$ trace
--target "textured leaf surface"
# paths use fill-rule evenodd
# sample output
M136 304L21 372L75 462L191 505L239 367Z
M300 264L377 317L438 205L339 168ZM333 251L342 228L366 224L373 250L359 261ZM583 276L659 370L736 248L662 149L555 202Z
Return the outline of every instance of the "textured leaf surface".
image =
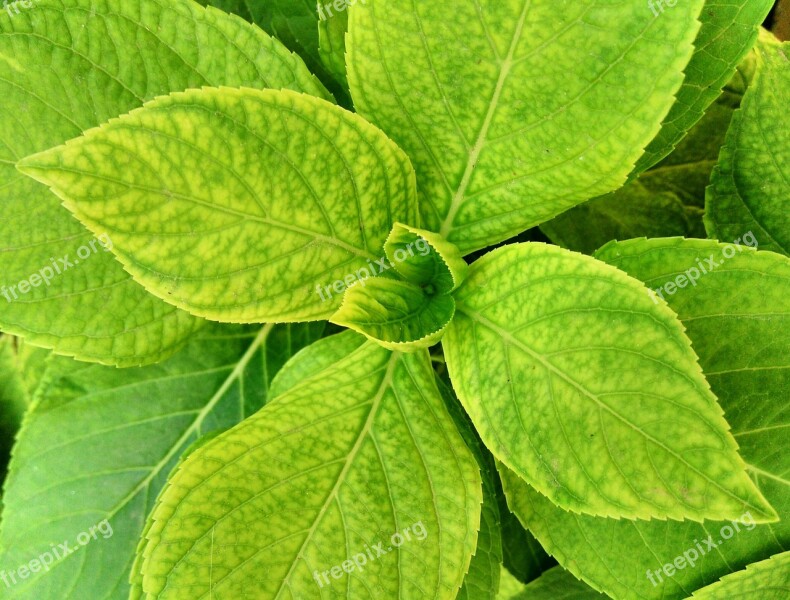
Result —
M786 295L790 285L790 258L770 252L757 252L745 246L726 245L707 240L674 239L634 240L609 244L596 253L596 257L617 267L644 282L651 289L663 291L663 296L685 325L709 382L720 400L734 409L747 411L749 407L777 405L790 399L790 301ZM667 293L668 282L676 284L674 293ZM694 280L679 288L684 282L690 275ZM749 444L748 439L739 439L740 445ZM711 263L719 264L714 270Z
M761 600L786 600L790 595L790 552L785 552L769 559L755 564L749 565L745 571L741 571L724 577L722 581L705 588L694 593L693 598L697 600L730 600L759 598Z
M384 135L357 116L320 99L288 91L206 88L162 97L59 148L23 160L18 168L51 186L69 208L90 228L108 232L114 243L114 251L134 278L157 296L196 315L227 322L301 321L328 318L338 308L340 297L324 298L319 291L322 284L341 280L381 257L383 244L395 221L414 222L417 218L414 174L407 157Z
M273 385L280 395L254 416L193 453L174 475L156 512L145 553L144 588L148 598L162 599L209 595L217 600L234 599L254 593L256 598L455 598L477 541L482 495L478 466L453 424L436 387L427 353L394 354L349 331L306 349ZM393 535L421 523L425 534L399 545ZM369 548L375 558L361 568L348 569L354 556L364 556Z
M441 233L465 253L505 240L577 204L620 187L666 115L683 80L682 71L691 56L703 0L681 2L657 20L642 0L580 2L572 0L490 0L456 3L370 0L351 9L347 59L352 96L358 111L387 132L411 156L420 179L422 226Z
M685 79L677 95L677 100L663 122L661 131L648 146L636 167L635 172L639 173L654 165L671 152L689 130L705 113L734 73L737 66L753 46L757 38L759 26L765 19L774 4L774 0L706 0L700 18L702 26L694 43L695 51L685 71ZM666 18L666 12L676 8L654 0L647 4L659 19Z
M64 541L77 551L53 563L49 571L34 573L3 592L3 597L25 600L61 600L68 598L98 600L127 600L129 592L128 575L145 518L171 469L185 449L202 434L234 425L265 403L270 380L289 355L320 335L325 324L266 327L262 330L212 325L173 358L156 366L123 370L77 363L59 356L52 362L42 394L20 435L5 488L5 511L0 536L0 568L9 574ZM76 537L107 518L113 534L106 538L101 534L80 549Z
M409 352L430 347L438 342L455 313L455 302L449 294L434 295L429 294L417 284L388 278L373 278L357 284L347 290L341 307L332 317L332 322L360 332L388 349Z
M348 93L344 88L344 78L337 77L337 73L324 62L319 42L319 24L325 23L319 17L316 0L198 0L201 5L210 4L223 10L237 14L254 23L279 40L288 48L299 55L305 62L310 71L318 76L344 105L349 104ZM334 0L323 0L321 4L327 3L331 6ZM338 15L345 15L345 11L341 11Z
M681 326L672 311L651 300L643 284L594 259L542 244L517 244L494 251L473 264L468 279L456 293L457 313L443 340L449 371L456 391L484 441L495 456L563 509L595 515L634 518L736 518L748 509L761 521L773 520L776 516L747 476L736 445Z
M693 591L712 583L731 572L790 548L790 456L785 450L789 443L790 422L787 348L790 341L788 322L788 259L774 253L745 251L688 287L666 297L687 328L702 365L724 409L750 475L783 519L778 523L757 526L749 514L741 514L737 532L732 522L627 522L573 515L558 509L512 474L502 473L511 507L560 563L587 582L615 598L631 599L659 597L671 600L687 598ZM723 248L710 240L637 240L608 245L596 255L657 288ZM693 563L667 577L661 568L690 550L698 554ZM654 586L646 574L652 572ZM662 581L654 573L662 571Z
M790 254L790 143L786 134L790 129L790 115L786 109L787 100L790 95L790 44L762 43L758 44L758 65L754 83L746 93L740 110L735 114L708 190L705 221L710 236L727 243L749 231L754 232L762 249Z
M4 115L0 141L0 286L15 285L67 254L73 262L79 249L91 241L92 235L62 207L56 195L14 170L14 164L24 157L58 145L103 122L124 113L163 93L208 85L291 88L319 95L327 94L298 58L291 55L282 45L240 19L181 0L165 2L154 0L37 0L34 9L22 10L10 19L6 11L0 12L0 112ZM83 359L127 366L155 362L174 352L201 322L150 295L128 275L110 253L99 252L51 281L50 286L40 285L11 304L1 297L0 328L37 344Z

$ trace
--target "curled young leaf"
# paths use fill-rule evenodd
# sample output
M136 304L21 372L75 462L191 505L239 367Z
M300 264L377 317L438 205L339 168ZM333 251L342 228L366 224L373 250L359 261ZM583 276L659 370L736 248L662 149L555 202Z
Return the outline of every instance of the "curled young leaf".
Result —
M465 279L468 268L457 247L447 241L439 234L397 223L390 234L384 246L388 258L396 270L407 280L419 285L431 288L429 292L438 294L451 292L457 288Z
M373 278L356 283L346 291L342 306L332 317L332 322L347 327L365 335L385 347L395 351L410 352L430 347L438 342L455 314L455 302L450 294L428 294L423 287L407 281L401 281L388 278Z

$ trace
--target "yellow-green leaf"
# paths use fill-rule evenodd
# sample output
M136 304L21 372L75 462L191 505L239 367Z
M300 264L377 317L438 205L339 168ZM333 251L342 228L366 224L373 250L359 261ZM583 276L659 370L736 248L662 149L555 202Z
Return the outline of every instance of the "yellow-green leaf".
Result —
M320 291L369 266L382 255L384 242L395 221L417 221L414 173L407 157L385 136L361 118L323 100L289 91L218 88L205 88L162 97L63 146L20 161L19 170L51 186L73 213L92 230L107 232L113 241L113 250L131 275L151 293L192 314L224 322L283 322L317 320L330 317L340 305L340 296L327 296Z
M404 352L410 352L430 347L438 342L455 313L455 302L450 294L430 294L422 287L414 283L387 278L371 278L354 285L346 291L342 306L332 317L332 322L349 328L363 334L387 348Z
M280 395L257 414L193 452L173 475L155 511L144 554L143 587L147 599L166 600L210 596L216 600L235 600L252 594L259 600L282 598L455 598L476 546L482 499L482 485L477 464L451 420L437 388L427 352L412 354L392 353L348 331L303 351L272 386Z
M508 246L490 253L472 265L468 279L456 293L457 312L443 340L449 370L455 389L482 438L496 457L562 509L597 516L673 519L736 518L749 509L760 522L776 520L776 514L746 474L745 466L720 408L703 375L682 325L672 311L652 298L644 285L600 261L552 246L530 243Z
M457 247L447 241L439 234L397 223L385 243L385 251L390 262L396 271L409 281L424 286L430 286L434 293L445 293L455 290L465 278L468 268Z
M673 103L692 53L704 0L683 0L656 19L644 0L488 0L472 2L439 2L368 0L350 8L347 47L348 78L357 110L388 133L411 156L418 174L423 227L440 233L466 253L503 241L582 202L622 186Z
M58 198L44 187L16 172L14 164L26 156L52 148L111 118L126 113L161 94L209 85L289 88L328 98L327 92L296 55L255 27L239 19L185 0L38 0L27 10L17 1L18 14L0 10L0 183L0 293L6 293L10 301L0 295L0 328L34 343L80 359L124 366L155 363L171 355L204 323L147 293L107 251L92 251L93 235L62 207ZM19 284L43 272L49 282L33 279L34 286L19 294ZM77 264L78 252L88 257ZM58 273L67 262L74 267Z

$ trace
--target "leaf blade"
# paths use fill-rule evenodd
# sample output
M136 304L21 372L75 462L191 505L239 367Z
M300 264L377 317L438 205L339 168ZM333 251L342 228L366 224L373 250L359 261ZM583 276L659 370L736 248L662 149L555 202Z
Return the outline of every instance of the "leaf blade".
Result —
M340 298L324 298L321 282L343 281L347 275L370 267L382 251L383 243L395 220L417 220L413 172L408 158L380 132L352 113L317 98L288 91L218 88L204 88L162 97L59 148L22 160L17 168L51 186L69 209L90 228L106 230L113 240L113 250L136 280L157 297L193 314L224 322L289 322L327 319L337 308ZM118 175L117 163L121 158L135 160ZM174 170L170 156L180 156L179 168Z
M411 1L397 5L377 0L351 8L348 40L348 76L358 111L388 132L413 158L420 182L422 224L457 245L464 254L500 242L581 202L621 186L670 107L691 54L703 2L686 2L675 7L656 20L641 0L622 2L562 2L563 19L556 19L557 2L546 0L517 0L465 3L459 6ZM592 56L588 47L607 48L605 57ZM607 90L609 85L618 88L616 100ZM469 89L481 91L470 97Z
M0 131L0 215L0 259L1 287L15 285L66 255L71 257L94 240L46 188L22 176L13 167L20 158L57 146L102 122L129 111L161 94L206 85L229 85L296 89L324 97L328 94L300 60L263 32L238 18L182 0L164 3L153 0L69 0L40 0L34 10L26 10L0 21L0 92L3 113L9 115ZM204 323L148 294L109 253L99 252L83 263L16 299L6 290L11 302L1 299L0 328L33 343L82 360L127 367L154 363L173 355ZM122 51L133 46L137 52Z
M503 247L476 261L463 287L456 293L457 313L443 340L449 371L458 394L492 454L565 510L599 516L673 519L736 518L749 506L758 520L771 521L777 516L750 480L722 412L708 386L682 327L670 309L653 302L641 283L594 259L549 246L529 243ZM568 279L578 282L576 291L566 289Z
M417 587L425 597L452 598L457 592L476 542L482 492L478 467L449 418L435 385L427 354L393 354L371 343L347 344L357 334L347 332L302 353L301 366L310 365L309 354L327 351L336 359L335 343L351 351L306 380L294 382L260 413L194 452L176 473L157 510L144 555L144 591L163 600L183 594L183 586L221 598L235 598L246 585L253 585L261 598L281 598L287 587L292 595L327 596L339 585L351 596L375 589L388 597L408 597ZM386 545L390 535L419 520L428 536L409 542L408 551L389 551L363 569L353 569L322 583L316 577L380 542ZM268 455L269 470L239 479L225 502L205 502L204 493L223 488L222 477L251 460L257 465L261 452ZM319 406L312 400L319 390L336 392ZM312 450L301 453L291 438L294 434ZM261 567L268 569L266 581L257 576ZM336 419L355 426L337 429ZM282 509L295 500L297 512ZM404 457L404 440L414 447ZM248 520L249 510L258 515L253 524ZM209 585L208 570L213 571L213 584ZM250 545L233 542L248 538ZM212 546L221 550L206 554ZM436 434L425 438L427 429ZM400 456L391 461L397 448Z

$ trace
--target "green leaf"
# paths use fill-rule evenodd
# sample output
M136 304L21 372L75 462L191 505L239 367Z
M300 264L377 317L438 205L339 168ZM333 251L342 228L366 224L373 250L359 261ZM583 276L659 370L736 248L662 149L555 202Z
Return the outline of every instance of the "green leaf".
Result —
M0 112L5 115L0 133L0 292L7 293L13 302L1 297L0 328L34 343L80 359L129 366L156 362L174 353L203 323L148 294L108 252L90 252L90 258L15 299L8 288L59 263L64 255L73 264L79 251L95 241L48 190L15 171L14 164L23 157L52 148L109 119L129 111L160 94L208 85L290 88L322 96L328 94L297 57L252 25L212 9L207 11L186 0L68 0L37 0L35 7L8 18L4 10L0 16Z
M53 561L48 572L40 571L24 579L15 574L16 583L4 591L3 598L61 600L65 597L95 600L126 600L130 591L126 582L145 519L166 477L181 455L199 436L234 425L265 404L270 380L289 356L321 334L324 323L292 326L266 326L262 329L210 325L173 358L156 366L123 370L79 363L55 356L37 401L20 434L5 489L5 512L0 535L0 569L9 575L64 541L76 549L77 536L107 519L106 532L71 554Z
M328 287L361 270L372 268L395 221L417 221L414 173L407 157L387 138L361 118L323 100L289 91L207 88L162 97L59 148L22 160L17 168L50 186L90 229L109 233L114 251L131 275L153 294L193 314L222 322L284 322L318 320L330 317L341 303Z
M321 59L325 67L342 86L345 94L350 100L350 95L345 62L346 49L345 40L348 28L348 10L333 12L332 16L327 16L326 6L319 0L319 6L322 6L318 28L319 32L319 51ZM359 0L351 0L354 4Z
M725 577L719 582L697 591L693 595L694 600L730 600L759 598L761 600L786 600L790 595L790 551L775 556L767 560L747 566L746 570L734 573Z
M477 545L463 584L457 596L457 600L495 600L500 586L500 578L502 570L503 553L500 516L497 494L499 479L494 460L475 433L471 422L450 387L438 376L436 382L455 425L477 461L481 474L483 486L483 503Z
M346 291L342 306L331 318L332 322L363 334L388 349L406 352L412 352L433 346L441 339L455 312L455 302L449 294L430 294L414 283L386 278L373 278L356 283Z
M677 94L677 100L662 124L661 131L649 145L634 169L635 174L644 171L657 163L671 152L693 125L699 121L733 75L737 66L753 46L757 38L759 26L765 19L774 4L774 0L706 0L700 16L702 26L694 43L695 51L686 69L684 82ZM658 19L663 19L676 8L661 0L649 0L648 5Z
M553 567L536 580L525 587L519 593L509 596L506 600L605 600L606 597L591 588L560 567Z
M758 65L754 83L745 94L741 108L734 117L707 193L705 222L709 235L726 243L750 231L754 233L762 249L790 254L790 213L787 200L790 195L790 145L786 133L790 128L790 114L786 109L787 99L790 95L790 43L761 42L758 46Z
M432 292L443 293L454 291L465 279L468 267L457 248L437 234L398 223L393 228L384 246L387 257L397 272L407 280L422 286L430 286Z
M715 393L719 396L752 478L777 511L782 521L759 526L748 511L735 522L631 522L579 516L560 510L510 472L501 472L511 507L562 565L591 585L616 598L662 598L672 600L687 598L692 592L737 569L790 548L790 455L785 451L790 414L787 404L790 334L787 293L790 259L776 254L745 249L723 265L665 298L681 317ZM708 240L636 240L608 245L596 255L657 287L711 258L716 260L724 247ZM683 557L680 570L673 563ZM667 575L662 569L665 564L673 574ZM760 294L737 291L760 290Z
M528 583L556 564L555 560L547 554L540 544L530 532L523 527L516 515L512 513L507 504L498 473L497 476L497 496L501 520L503 555L503 564L520 582Z
M159 600L210 595L215 599L239 598L254 588L256 598L374 597L391 598L455 598L476 545L482 498L479 469L449 416L436 387L427 352L416 354L392 353L349 331L303 351L283 373L286 383L273 383L279 395L257 414L193 453L173 476L153 517L154 522L144 554L144 587L147 597ZM392 536L412 531L410 541ZM294 369L308 378L294 378Z
M774 521L776 514L749 479L722 412L708 386L683 328L672 311L651 299L644 285L602 262L552 246L530 243L507 246L488 254L472 265L468 279L455 295L458 311L443 340L449 372L457 393L487 447L501 461L563 509L598 516L671 519L735 518L750 509L759 522Z
M702 221L706 190L729 124L742 96L738 89L748 76L748 64L744 63L731 83L731 88L709 107L705 115L679 144L675 150L657 165L616 191L589 201L571 209L541 225L541 230L555 243L569 249L590 254L611 240L620 240L641 237L707 237Z
M304 60L309 70L321 79L344 106L350 105L345 77L340 77L324 60L324 56L319 45L319 24L323 24L318 11L316 0L197 0L201 4L214 6L226 11L237 14L261 27L266 32L280 40L287 48L296 53ZM345 15L345 10L335 14L339 16ZM331 0L322 0L332 5Z
M148 512L149 516L146 520L139 540L137 545L136 554L131 569L129 579L130 587L129 600L140 600L144 598L143 583L143 553L147 541L147 537L154 523L152 517L153 514L161 503L162 496L165 489L164 486L160 491L154 504L154 509ZM196 450L228 430L226 429L219 429L210 432L201 437L188 447L182 453L176 466L171 470L170 475Z
M576 2L568 0L513 0L457 3L369 0L350 9L347 64L352 94L358 111L387 132L413 159L420 184L422 225L441 234L466 254L509 238L584 201L620 187L658 129L683 81L683 70L691 57L703 0L682 1L657 20L642 0Z
M552 242L570 250L591 254L607 242L638 237L686 236L693 237L704 237L705 233L702 224L702 210L685 206L674 192L654 192L644 185L641 180L635 180L617 191L582 204L541 225L541 229Z
M783 403L790 393L790 301L786 295L790 285L790 258L770 252L757 252L745 244L755 239L747 235L740 245L720 244L714 241L673 239L633 240L609 244L596 253L596 257L615 266L642 281L664 299L677 314L686 328L707 378L720 401L731 409L744 410L746 406ZM759 290L759 293L736 293L740 290Z

